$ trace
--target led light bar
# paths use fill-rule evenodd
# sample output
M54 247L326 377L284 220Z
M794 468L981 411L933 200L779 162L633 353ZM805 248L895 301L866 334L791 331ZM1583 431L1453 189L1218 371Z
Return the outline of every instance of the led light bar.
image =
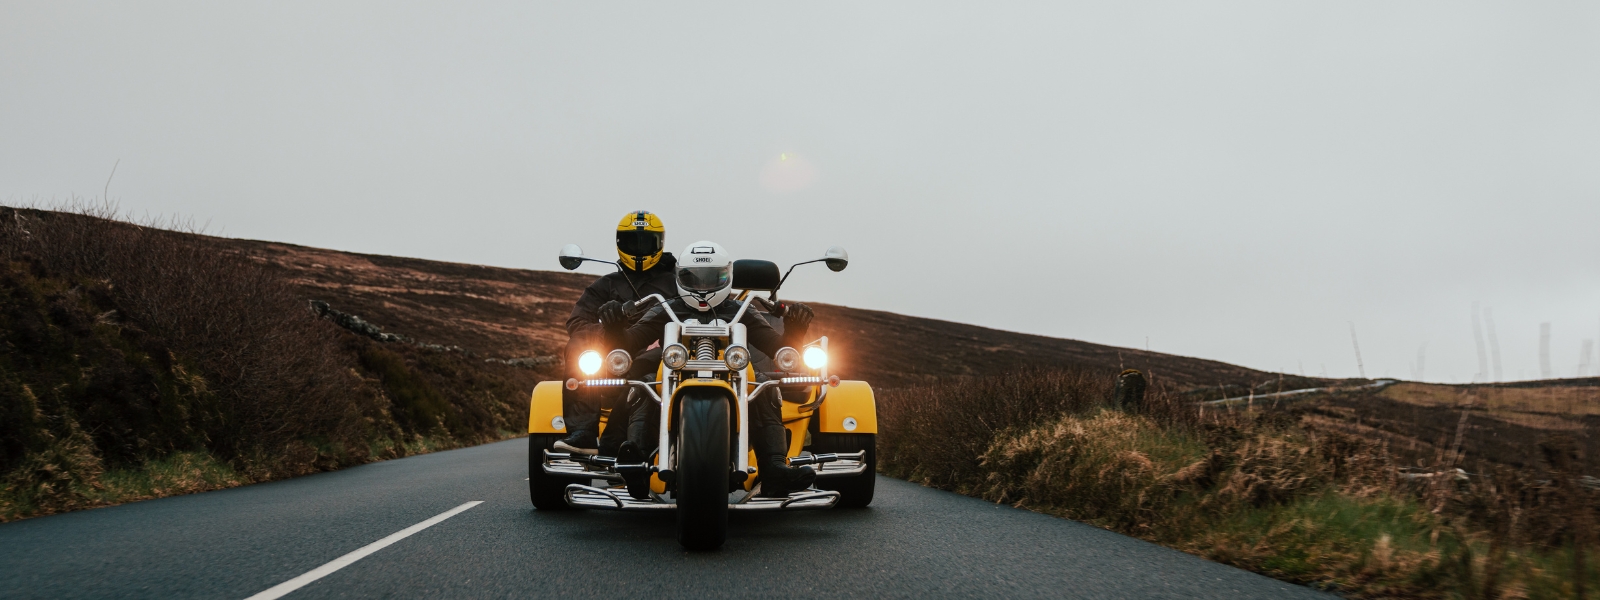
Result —
M837 387L841 379L837 376L831 376L826 379L815 376L802 376L798 377L785 377L780 380L781 384L786 385L817 385L826 384L832 387Z

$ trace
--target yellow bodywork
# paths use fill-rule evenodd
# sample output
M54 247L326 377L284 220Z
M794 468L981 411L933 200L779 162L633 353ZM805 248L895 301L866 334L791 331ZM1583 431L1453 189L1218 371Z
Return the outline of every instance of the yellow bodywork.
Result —
M830 390L826 398L817 411L818 431L828 433L876 434L878 430L877 426L874 394L869 384L862 381L841 381L837 387ZM844 424L845 418L854 418L857 426L853 429L847 429Z
M555 381L545 381L537 384L530 400L530 416L528 433L533 434L566 433L565 427L554 427L555 419L563 416L562 395L563 382ZM598 425L599 432L603 433L609 421L610 409L602 409Z
M530 417L528 429L528 433L533 434L566 433L564 426L559 428L554 426L556 419L563 415L562 400L563 382L557 381L545 381L537 384L532 394L530 406Z

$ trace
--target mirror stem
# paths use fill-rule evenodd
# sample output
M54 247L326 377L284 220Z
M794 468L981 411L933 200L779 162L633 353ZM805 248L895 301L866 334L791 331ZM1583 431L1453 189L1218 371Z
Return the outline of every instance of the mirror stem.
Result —
M795 267L806 264L821 262L828 259L818 259L796 263L789 268L781 279L777 287L773 291L774 297L778 289L781 289L781 287Z

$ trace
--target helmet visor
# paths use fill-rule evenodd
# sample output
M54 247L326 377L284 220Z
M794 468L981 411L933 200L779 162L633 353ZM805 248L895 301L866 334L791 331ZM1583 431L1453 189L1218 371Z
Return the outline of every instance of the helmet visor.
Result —
M635 257L648 257L663 251L664 237L662 233L642 230L629 230L627 231L617 231L616 242L618 250L624 254Z
M683 267L678 270L677 276L680 287L688 291L704 293L717 291L728 287L730 280L731 266L725 265L717 267L706 266L700 267Z

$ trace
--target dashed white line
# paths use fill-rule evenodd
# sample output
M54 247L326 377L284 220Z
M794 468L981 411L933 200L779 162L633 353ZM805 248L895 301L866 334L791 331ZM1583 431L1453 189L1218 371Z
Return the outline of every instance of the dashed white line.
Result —
M349 565L379 550L480 504L483 501L471 501L409 527L340 557L306 573L247 598L246 600L274 600L281 597Z

